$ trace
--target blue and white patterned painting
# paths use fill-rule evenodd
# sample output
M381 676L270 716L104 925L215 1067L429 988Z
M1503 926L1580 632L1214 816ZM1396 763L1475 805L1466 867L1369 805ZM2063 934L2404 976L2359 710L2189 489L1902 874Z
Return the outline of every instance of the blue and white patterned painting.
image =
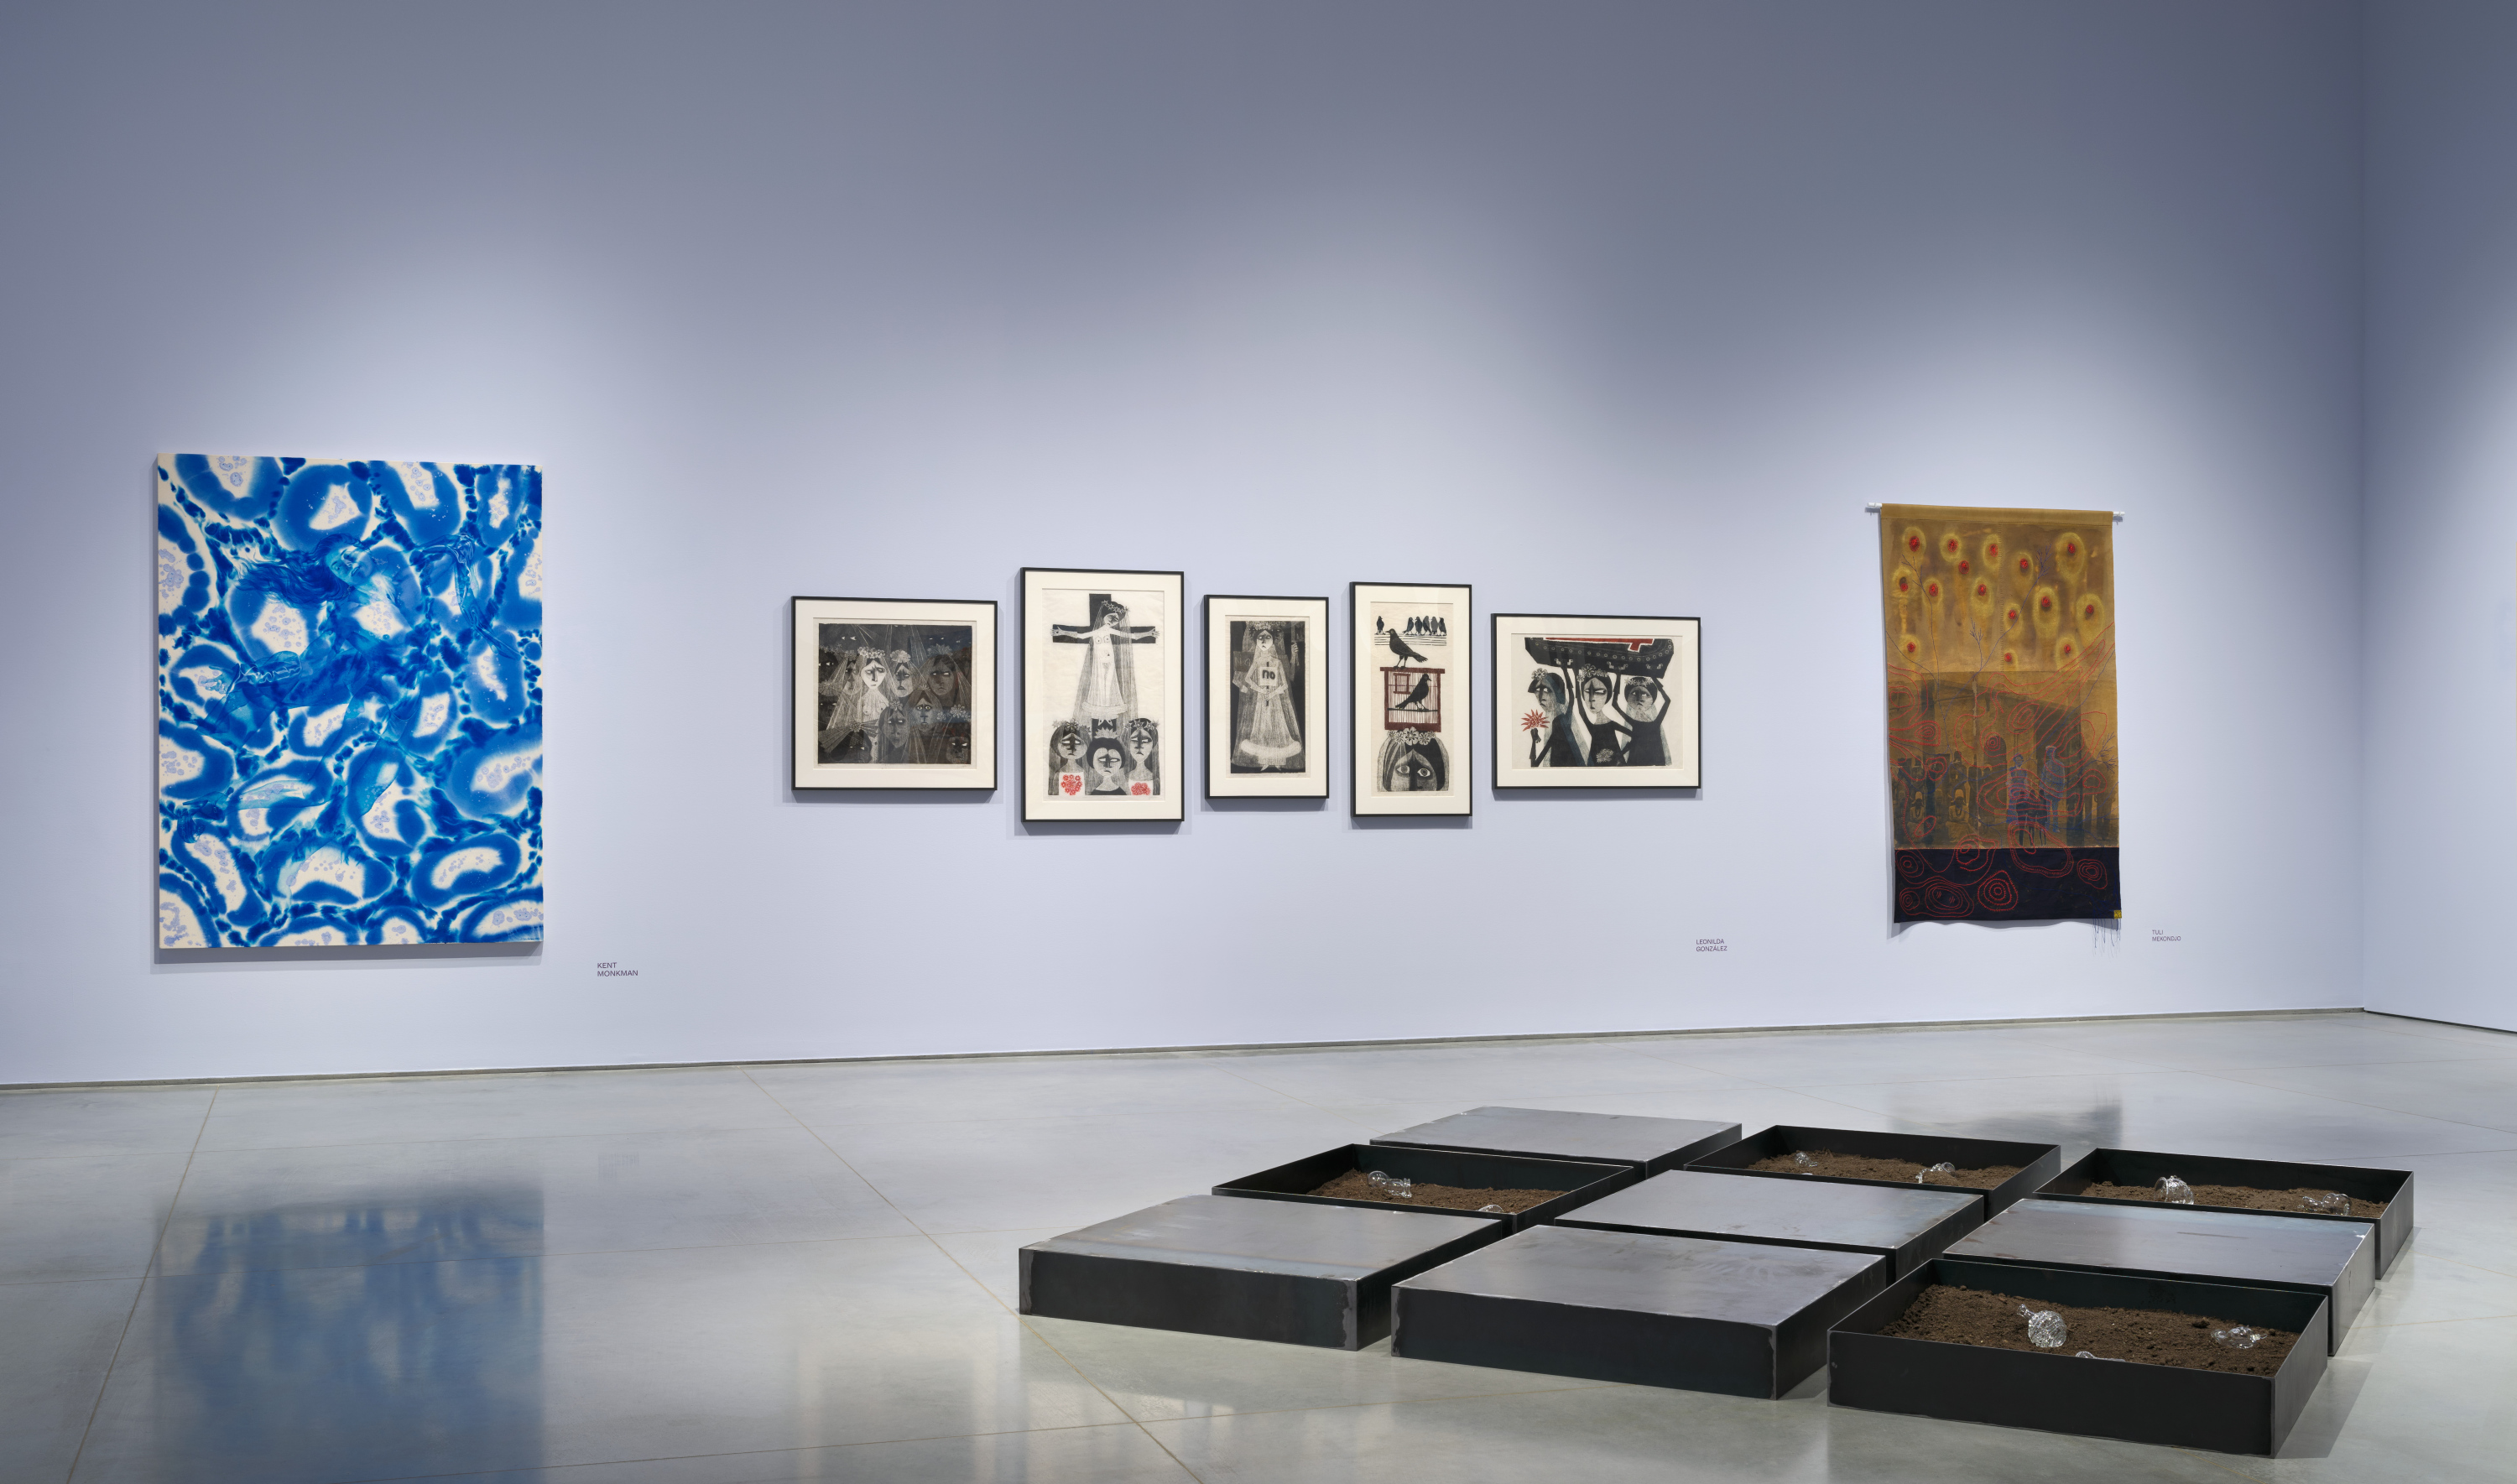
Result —
M157 943L161 948L274 947L535 940L542 936L541 641L542 524L539 472L535 467L182 454L161 456L156 467L159 846Z

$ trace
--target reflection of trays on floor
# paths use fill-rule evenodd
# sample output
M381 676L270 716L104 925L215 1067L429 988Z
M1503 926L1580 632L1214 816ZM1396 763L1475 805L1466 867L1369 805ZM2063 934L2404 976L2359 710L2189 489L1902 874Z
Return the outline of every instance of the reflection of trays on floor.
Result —
M1981 1192L1933 1187L1886 1187L1836 1181L1823 1184L1738 1180L1723 1173L1685 1170L1665 1173L1598 1201L1557 1221L1568 1226L1811 1248L1864 1253L1889 1259L1889 1277L1900 1276L1984 1221Z
M2295 1220L2278 1213L2177 1206L2033 1199L2025 1201L1951 1246L1946 1254L1954 1259L2110 1271L2145 1276L2316 1293L2327 1303L2327 1352L2338 1349L2341 1337L2373 1290L2375 1244L2369 1222Z
M1416 1212L1327 1204L1193 1195L1028 1246L1020 1251L1020 1313L1348 1349L1371 1343L1388 1333L1390 1285L1499 1238L1509 1229L1499 1217L1463 1212L1443 1221Z
M2311 1337L2328 1325L2325 1302L2310 1293L1941 1258L1927 1262L1837 1326L1829 1341L1829 1400L1832 1405L2198 1449L2270 1456L2280 1447L2324 1374L2327 1355ZM2155 1309L2292 1331L2303 1336L2271 1377L2128 1361L2075 1358L2071 1344L2044 1353L1880 1335L1934 1282L2070 1306Z
M1505 1239L1396 1287L1392 1354L1413 1358L1766 1398L1780 1396L1824 1363L1827 1329L1882 1291L1886 1264L1873 1256L1807 1249L1544 1226Z
M1965 1169L2015 1165L2021 1171L1991 1189L1977 1192L1986 1198L1986 1214L1996 1214L2015 1202L2032 1194L2062 1169L2059 1145L1925 1134L1884 1132L1793 1125L1773 1125L1735 1143L1687 1162L1687 1168L1791 1180L1839 1182L1915 1188L1909 1183L1748 1168L1762 1159L1803 1152L1912 1161L1922 1166L1947 1161ZM1973 1189L1961 1186L1940 1186L1943 1189Z
M1420 1183L1489 1189L1557 1190L1565 1194L1503 1218L1508 1228L1515 1231L1550 1220L1635 1181L1635 1171L1621 1165L1580 1164L1564 1161L1359 1144L1340 1147L1215 1187L1212 1194L1450 1215L1479 1214L1446 1208L1316 1196L1308 1193L1348 1170L1380 1170Z
M1539 1109L1491 1106L1473 1109L1374 1138L1373 1144L1629 1165L1643 1174L1656 1174L1737 1140L1741 1125L1717 1122Z
M2374 1222L2377 1239L2376 1272L2383 1276L2410 1244L2414 1230L2414 1176L2410 1171L2213 1156L2198 1156L2101 1148L2082 1158L2035 1193L2041 1198L2107 1202L2113 1205L2148 1207L2161 1204L2081 1194L2092 1183L2152 1187L2163 1175L2173 1174L2193 1184L2213 1184L2280 1191L2303 1188L2336 1191L2357 1201L2387 1202L2386 1211L2376 1217L2328 1215L2302 1210L2262 1212L2328 1222ZM2203 1210L2239 1208L2202 1206Z

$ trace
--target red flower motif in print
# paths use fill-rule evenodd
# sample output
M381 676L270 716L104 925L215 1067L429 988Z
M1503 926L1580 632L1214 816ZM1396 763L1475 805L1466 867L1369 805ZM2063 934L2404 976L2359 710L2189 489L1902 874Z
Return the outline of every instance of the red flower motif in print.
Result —
M1153 790L1151 784L1144 783L1137 783L1131 785L1130 792L1132 796L1151 796Z
M1083 781L1080 775L1061 775L1059 782L1062 789L1067 795L1073 796L1082 793Z
M1545 731L1549 726L1548 719L1543 712L1534 709L1525 713L1520 719L1521 730L1534 733Z

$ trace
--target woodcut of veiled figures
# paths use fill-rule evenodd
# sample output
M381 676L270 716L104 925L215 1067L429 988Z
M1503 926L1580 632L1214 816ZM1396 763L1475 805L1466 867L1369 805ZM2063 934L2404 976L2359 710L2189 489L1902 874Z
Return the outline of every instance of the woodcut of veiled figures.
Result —
M991 788L995 786L996 604L986 601L793 598L795 788Z

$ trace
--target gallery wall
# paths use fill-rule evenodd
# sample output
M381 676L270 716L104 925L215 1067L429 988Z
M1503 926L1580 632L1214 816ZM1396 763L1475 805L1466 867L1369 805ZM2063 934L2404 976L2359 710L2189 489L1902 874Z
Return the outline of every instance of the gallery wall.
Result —
M2412 1015L2517 1030L2517 998L2507 948L2509 840L2517 827L2517 201L2507 164L2517 146L2517 10L2486 0L2442 5L2425 0L2375 7L2369 30L2367 588L2370 595L2366 703L2362 713L2370 865L2364 903L2368 1004Z
M2293 1L1176 5L13 7L0 21L0 346L7 865L0 904L0 1082L2219 1010L2359 1003L2358 11ZM149 461L160 450L533 461L545 471L548 939L539 950L312 957L153 953ZM796 797L787 786L786 601L791 593L999 599L1010 622L1022 565L1184 569L1189 592L1344 594L1350 579L1474 583L1477 615L1508 611L1701 615L1705 785L1693 796L1496 797L1482 782L1469 822L1350 820L1344 764L1327 807L1192 804L1180 826L1024 827L1014 798ZM1873 501L2118 509L2124 923L1891 927Z

